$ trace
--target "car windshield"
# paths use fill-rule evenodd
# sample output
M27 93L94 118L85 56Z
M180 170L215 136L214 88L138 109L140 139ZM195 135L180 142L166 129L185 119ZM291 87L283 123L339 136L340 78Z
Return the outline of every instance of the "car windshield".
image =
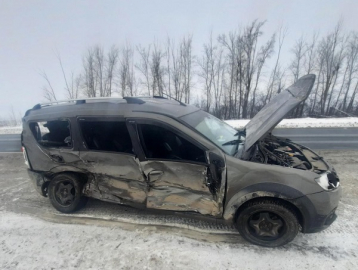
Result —
M220 148L226 153L230 155L234 155L237 151L238 147L239 139L238 131L229 125L219 119L208 113L200 110L190 114L181 117L182 120L194 128L198 131L204 136ZM241 135L241 141L244 139Z

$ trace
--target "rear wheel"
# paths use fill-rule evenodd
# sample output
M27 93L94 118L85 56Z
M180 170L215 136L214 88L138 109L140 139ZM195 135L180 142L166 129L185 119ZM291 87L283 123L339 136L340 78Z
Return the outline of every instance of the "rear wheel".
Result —
M263 200L261 201L257 201L249 202L239 214L236 223L238 229L242 237L254 244L269 247L276 247L284 245L292 241L298 233L299 227L299 223L294 210L290 207L280 202L272 200Z
M52 179L48 187L48 194L51 202L54 207L59 211L65 213L70 213L75 211L79 209L84 206L87 201L86 197L82 196L82 192L83 184L79 181L77 177L71 174L65 173L56 176Z

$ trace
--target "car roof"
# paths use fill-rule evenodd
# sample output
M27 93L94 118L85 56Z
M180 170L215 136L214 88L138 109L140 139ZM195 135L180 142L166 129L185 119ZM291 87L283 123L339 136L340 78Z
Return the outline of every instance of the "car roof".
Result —
M27 111L24 117L25 121L37 119L45 119L63 117L86 116L119 116L124 115L128 116L132 112L146 112L166 115L175 118L200 110L200 109L194 106L182 103L182 102L161 97L125 97L123 98L93 98L72 100L58 101L50 103L38 104L31 109Z

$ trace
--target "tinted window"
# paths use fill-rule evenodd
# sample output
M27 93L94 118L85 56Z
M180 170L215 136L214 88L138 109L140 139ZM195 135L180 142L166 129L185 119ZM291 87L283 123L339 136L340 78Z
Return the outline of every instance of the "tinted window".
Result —
M187 140L178 135L170 130L159 126L146 124L140 124L139 127L141 135L142 140L142 144L145 154L147 158L161 159L178 160L183 160L199 162L205 162L205 152L201 149Z
M125 122L111 121L80 121L80 125L82 133L84 139L88 149L92 150L105 151L116 152L133 153L132 144L129 133L126 126Z
M34 122L30 123L30 128L34 136L38 143L44 146L51 147L72 147L72 142L70 130L70 124L68 120L53 120L55 121L39 122Z

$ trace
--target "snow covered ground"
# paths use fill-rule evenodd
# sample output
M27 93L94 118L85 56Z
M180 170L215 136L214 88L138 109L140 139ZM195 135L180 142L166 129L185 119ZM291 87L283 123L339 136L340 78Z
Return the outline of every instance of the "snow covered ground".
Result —
M349 117L345 118L304 118L288 119L284 119L278 124L276 128L322 128L335 127L339 128L354 127L358 127L358 117ZM239 120L226 120L226 124L227 123L235 128L241 128L245 126L250 120L241 119Z
M308 118L286 119L282 120L277 126L277 128L314 128L335 127L339 128L354 127L358 127L358 117L349 117L345 118ZM0 134L20 134L22 130L22 126L17 126L13 127L0 127ZM235 128L242 128L251 120L247 119L242 119L236 120L231 120L226 120L226 122Z
M341 179L344 192L344 196L337 210L338 218L328 230L313 234L299 234L293 242L283 247L273 249L260 247L249 244L230 228L223 228L173 216L159 216L145 213L131 208L91 199L85 209L70 215L61 214L54 210L47 198L39 196L28 179L21 154L0 154L0 269L180 269L358 269L358 198L358 169L356 165L358 161L358 151L335 151L318 152L334 165Z
M22 126L11 126L11 127L6 126L4 127L0 127L0 134L21 134L22 130Z

